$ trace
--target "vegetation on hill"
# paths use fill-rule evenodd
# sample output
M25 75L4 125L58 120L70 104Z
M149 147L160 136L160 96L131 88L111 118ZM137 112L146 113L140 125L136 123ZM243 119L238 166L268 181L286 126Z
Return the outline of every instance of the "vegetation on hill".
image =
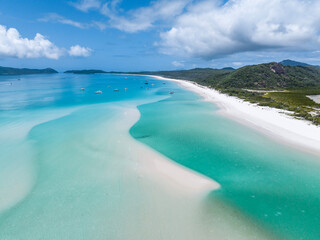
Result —
M247 66L241 68L233 72L226 76L223 80L218 82L215 86L225 88L239 88L262 89L274 89L312 87L320 86L320 69L315 67L309 66L304 67L298 66L284 66L278 63L266 63L268 64L263 64Z
M70 70L63 72L66 73L81 74L97 74L106 73L105 71L101 70L96 70L93 69L89 70Z
M219 89L228 89L232 88L243 89L258 89L262 90L281 89L303 88L310 87L320 87L320 68L312 66L307 66L303 67L299 66L284 66L281 64L273 62L273 63L246 66L235 70L229 68L225 69L198 68L189 70L171 71L147 72L140 72L141 74L156 75L178 79L190 80L206 86L210 86Z
M289 113L295 117L307 120L315 124L316 125L320 125L320 105L310 99L305 95L320 95L320 88L308 88L294 89L283 91L270 92L268 91L250 91L243 89L229 88L231 89L218 89L223 93L227 94L231 96L235 96L249 102L257 104L260 106L267 106L280 109L291 112Z
M58 73L57 71L51 68L41 69L33 69L23 68L19 68L1 67L0 65L0 75L15 75L32 74L47 74Z

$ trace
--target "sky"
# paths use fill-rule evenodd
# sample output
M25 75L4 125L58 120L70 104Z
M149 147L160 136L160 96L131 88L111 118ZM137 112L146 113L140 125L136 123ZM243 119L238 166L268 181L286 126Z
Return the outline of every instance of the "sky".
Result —
M20 0L0 0L0 66L39 68L51 67L59 71L75 69L101 69L107 71L137 71L187 69L199 67L208 67L215 68L232 67L236 68L246 65L290 59L320 65L320 0L167 0Z

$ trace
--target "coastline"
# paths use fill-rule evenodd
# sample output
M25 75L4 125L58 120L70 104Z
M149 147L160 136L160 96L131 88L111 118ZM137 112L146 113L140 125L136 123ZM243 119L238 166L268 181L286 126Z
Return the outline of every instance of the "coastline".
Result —
M132 109L128 108L124 113L123 119L126 121L119 121L115 124L115 128L124 132L117 134L122 138L116 142L127 142L130 147L127 152L140 166L139 169L142 170L139 174L143 174L150 175L151 178L159 177L161 178L160 183L167 182L168 185L176 185L181 190L187 193L196 194L202 193L207 194L208 192L216 190L220 188L220 184L212 179L179 164L135 139L129 134L129 129L141 118L140 113L137 107ZM140 155L143 151L143 157Z
M258 105L247 102L241 99L223 94L214 89L199 85L191 81L167 78L159 76L150 76L157 79L177 82L181 86L188 90L192 91L203 97L205 102L207 101L217 105L220 109L220 114L254 129L283 144L291 146L315 155L320 156L320 127L314 125L305 120L296 119L284 113L283 110L267 107L258 106Z

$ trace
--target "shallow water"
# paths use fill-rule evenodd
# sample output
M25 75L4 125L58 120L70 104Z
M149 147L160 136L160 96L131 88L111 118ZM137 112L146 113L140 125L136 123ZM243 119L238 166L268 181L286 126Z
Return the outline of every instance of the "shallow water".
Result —
M0 212L14 205L18 202L29 192L33 185L38 174L37 165L34 161L39 147L35 147L35 140L30 137L30 130L41 124L70 114L82 108L86 108L90 109L91 105L108 102L117 101L127 101L142 98L157 99L158 95L153 92L157 91L161 94L155 87L146 90L146 88L140 89L142 79L133 78L131 81L127 81L124 76L83 76L59 74L51 75L7 76L0 76L0 149L1 153L0 162ZM43 131L45 138L53 142L55 139L50 136L49 132ZM103 94L98 95L93 93L99 89L104 90ZM76 124L82 117L72 119ZM119 88L121 92L114 92L113 88ZM84 92L79 89L83 87L87 88ZM124 91L125 86L129 91ZM15 186L14 192L11 186ZM65 135L69 135L67 130ZM111 85L110 89L107 85Z
M320 163L319 158L279 144L248 128L219 115L218 108L209 103L201 101L198 96L187 94L182 90L169 99L158 102L140 106L141 118L137 124L130 131L134 137L181 164L197 171L216 180L221 185L221 189L210 194L207 198L214 199L219 199L232 205L239 209L254 221L275 233L282 239L320 239L320 178L319 171ZM144 139L139 136L150 136Z
M319 239L318 223L320 182L317 172L319 168L318 159L298 151L282 146L251 130L218 115L215 106L201 101L199 97L182 89L174 83L156 80L148 77L113 75L77 75L56 74L52 75L34 75L18 77L0 77L0 211L0 239L176 239ZM130 133L138 140L148 145L177 162L221 183L221 190L197 194L183 189L152 165L154 152L130 137L129 130L132 126ZM132 127L137 119L137 104L142 115L138 123ZM100 89L103 94L94 94ZM115 87L121 91L115 92ZM170 95L171 90L176 94Z

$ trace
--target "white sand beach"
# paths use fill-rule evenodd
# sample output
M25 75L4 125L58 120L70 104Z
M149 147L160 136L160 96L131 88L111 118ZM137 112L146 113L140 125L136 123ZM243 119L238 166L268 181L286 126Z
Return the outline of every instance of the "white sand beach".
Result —
M320 103L320 95L308 95L310 96L306 96L315 102L318 103Z
M204 97L204 100L211 102L217 105L221 108L220 113L223 115L242 123L255 129L284 144L286 144L314 154L320 155L320 127L314 125L307 121L295 118L286 114L283 110L267 107L262 107L245 101L238 98L222 94L216 90L202 86L190 81L166 78L158 76L156 76L157 79L175 81L185 88L194 92Z

